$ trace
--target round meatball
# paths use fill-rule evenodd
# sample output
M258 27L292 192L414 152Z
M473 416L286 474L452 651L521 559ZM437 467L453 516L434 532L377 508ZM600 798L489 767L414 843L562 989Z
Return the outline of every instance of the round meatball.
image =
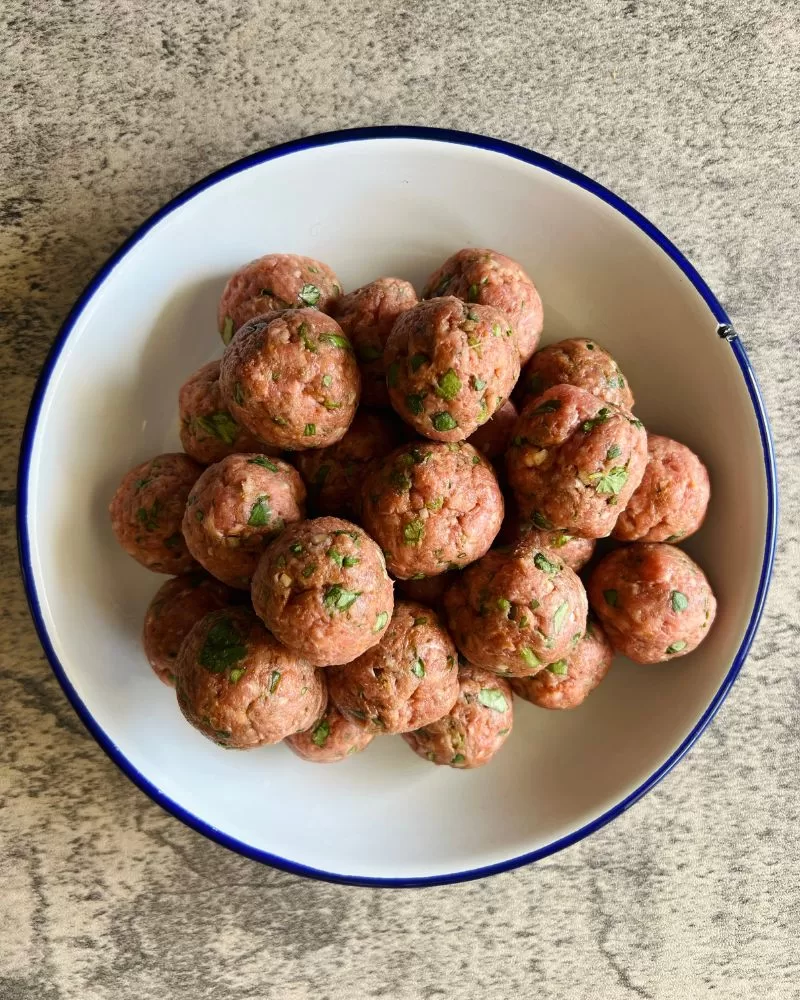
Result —
M517 333L517 345L522 363L526 362L538 345L543 326L543 311L541 299L532 281L519 263L504 255L488 249L476 248L465 248L452 255L430 276L423 289L423 299L439 296L455 296L469 303L479 303L497 308L507 315Z
M183 533L192 556L212 575L233 587L247 590L262 553L273 537L289 523L301 520L305 515L305 488L298 472L286 462L278 458L257 454L231 455L206 469L197 481L188 499L183 520Z
M398 600L390 623L380 642L351 663L327 670L329 696L345 716L358 721L369 732L391 734L411 731L439 719L449 711L458 695L457 654L452 641L435 611L422 604Z
M307 729L321 714L327 698L324 677L307 662L281 645L264 627L250 609L238 606L213 612L194 625L181 646L176 664L176 688L178 703L186 719L205 736L224 747L242 749L279 742L293 733Z
M592 572L588 587L592 609L600 620L614 649L638 663L655 663L673 659L693 651L706 636L716 615L716 600L706 577L700 568L686 553L674 546L661 543L641 543L615 550L601 560Z
M413 578L406 580L397 580L396 585L398 593L407 600L418 602L439 609L443 603L444 594L455 578L454 573L442 573L435 576Z
M596 540L582 537L558 530L545 530L537 528L532 520L521 520L512 497L511 502L506 501L507 514L498 538L501 544L514 544L523 537L529 537L532 544L541 549L553 550L567 566L576 572L580 571L590 560L596 547Z
M423 302L402 314L395 324L386 344L385 359L390 401L397 413L423 436L439 441L456 441L465 439L490 418L510 393L519 375L519 358L514 331L505 314L489 306L467 304L451 296Z
M571 338L547 346L535 353L523 370L519 385L524 401L538 396L553 386L563 384L576 386L615 406L630 411L635 403L628 382L611 355L594 340L583 338Z
M586 627L587 599L581 580L552 551L539 549L526 537L509 550L493 550L477 563L459 575L445 595L445 605L449 626L460 651L470 662L503 675L530 677L545 666L566 656Z
M180 437L184 450L194 459L204 465L209 465L222 460L229 455L246 452L276 453L276 449L271 449L259 441L248 431L235 422L222 401L219 386L220 361L216 360L204 365L189 378L179 390Z
M599 684L610 670L614 651L598 622L588 621L585 632L575 647L567 656L548 665L531 677L511 679L510 684L515 694L539 707L547 709L570 709L579 706Z
M335 320L313 309L305 308L279 313L269 313L245 324L225 351L220 367L220 386L223 399L233 418L258 438L275 448L293 450L325 447L339 440L349 427L358 405L360 386L359 370L349 341Z
M393 417L389 420L382 414L359 409L348 431L340 441L328 448L305 451L297 454L295 462L307 486L310 504L315 513L324 514L355 515L360 507L360 497L367 468L372 459L384 456L398 444L400 437Z
M469 443L492 461L504 456L510 443L518 417L517 409L510 400L506 400L495 412L491 419L476 430L469 438Z
M640 421L583 390L569 385L557 385L527 403L519 418L507 457L507 474L522 516L544 530L559 530L589 538L605 537L611 533L617 519L641 481L647 461L646 433Z
M204 468L187 455L179 453L169 453L160 455L135 467L124 476L109 505L112 530L124 550L146 568L159 573L178 575L196 567L181 530L181 523L188 496Z
M386 372L383 358L385 345L397 316L419 303L414 288L408 281L396 278L387 277L378 279L344 296L337 301L332 313L352 343L361 368L362 382L362 403L374 406L390 406L386 382Z
M510 684L493 673L470 664L463 664L458 671L458 698L448 714L436 721L413 732L404 734L403 738L418 755L436 764L468 769L485 765L503 745L513 726L513 698Z
M285 741L288 747L298 756L307 761L318 763L326 763L337 762L363 750L372 742L375 734L365 729L363 725L343 715L330 699L324 712L308 730L286 737Z
M348 521L332 517L322 517L289 526L266 550L253 577L251 594L255 611L280 641L320 666L348 663L379 642L389 623L394 606L393 589L380 548L362 529Z
M300 255L277 253L260 257L243 266L228 280L218 306L218 329L226 346L241 326L255 317L271 311L311 307L328 313L341 293L341 285L333 270L322 262Z
M488 550L502 523L504 507L502 495L493 470L472 446L464 442L449 444L418 442L403 446L372 467L363 485L361 516L364 527L382 548L392 574L402 580L432 576L466 565L483 555Z
M241 596L219 581L211 578L201 571L194 571L166 581L158 590L149 605L145 616L142 639L145 653L150 664L157 676L167 685L175 685L175 663L181 643L194 625L209 613L236 604Z
M708 473L703 463L688 447L669 438L653 434L647 434L648 460L642 480L617 521L612 536L620 541L674 542L687 537L697 531L703 523L710 498L710 485Z

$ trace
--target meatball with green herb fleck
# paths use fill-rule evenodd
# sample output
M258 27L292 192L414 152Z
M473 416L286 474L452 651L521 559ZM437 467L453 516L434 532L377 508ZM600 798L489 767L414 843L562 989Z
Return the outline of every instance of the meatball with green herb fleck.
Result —
M156 675L166 684L175 685L175 664L181 643L194 625L209 613L238 603L241 595L221 582L208 576L203 571L192 571L167 581L160 587L151 601L146 613L142 636L143 646L148 660Z
M366 730L362 724L343 715L329 698L325 711L308 730L286 737L285 743L296 755L307 761L315 763L324 763L339 762L365 749L374 739L375 734Z
M362 402L367 405L388 407L390 403L386 383L386 371L383 358L385 345L394 324L399 315L417 304L418 300L413 286L406 280L388 277L378 279L340 298L336 303L332 313L353 345L361 369L362 381Z
M509 683L490 671L465 663L458 669L458 697L447 715L415 731L404 734L403 739L418 755L435 764L465 769L475 768L486 764L504 744L513 726L513 696Z
M291 525L270 545L262 556L252 582L251 594L254 608L273 634L289 648L320 666L348 663L379 642L390 621L394 605L393 589L380 548L363 530L353 523L334 517L322 517Z
M557 385L527 403L521 412L507 456L507 474L523 519L543 527L589 538L605 537L611 533L619 515L641 481L647 461L647 439L642 423L624 411L602 401L585 390L569 385Z
M321 714L327 698L324 676L306 660L289 651L270 634L249 608L235 607L212 612L194 626L182 644L176 664L176 690L179 707L187 720L206 737L221 746L234 749L246 749L279 742L294 733L308 729Z
M537 527L537 524L546 523L540 514L533 520L520 520L513 498L507 498L505 506L513 508L506 517L499 537L501 544L513 544L523 537L527 537L536 548L553 550L564 563L571 569L578 573L590 560L596 547L596 540L582 537L565 532Z
M271 540L289 523L300 521L305 515L306 492L301 477L295 468L277 457L258 454L231 455L206 469L197 481L187 501L183 522L183 533L193 557L212 575L233 587L247 590L261 555Z
M179 390L180 436L184 451L203 465L210 465L232 454L251 452L276 453L278 449L271 449L234 421L222 400L219 387L220 362L216 360L204 365L189 378Z
M333 318L314 309L303 308L279 313L270 313L252 320L242 327L223 355L220 370L220 387L223 399L233 419L273 448L292 450L327 447L340 439L350 426L358 404L360 392L360 374L350 342Z
M717 604L708 580L698 565L681 549L666 543L639 543L614 550L597 564L589 580L588 591L592 609L600 621L614 649L638 663L645 664L668 661L692 652L705 638L714 621Z
M569 384L585 390L608 403L630 412L634 404L634 398L627 380L610 354L594 340L585 338L570 338L547 346L536 352L525 367L518 383L518 390L524 403L531 398L537 397L554 385Z
M706 467L694 452L681 443L659 435L647 434L648 462L641 482L618 519L612 534L614 538L623 541L660 542L674 543L695 533L704 521L710 497L710 483Z
M197 567L180 528L188 496L204 468L188 456L181 453L166 453L140 464L127 473L114 494L109 506L112 529L122 548L143 566L155 572L177 575Z
M399 448L382 461L373 465L363 485L361 519L365 528L382 548L390 571L399 579L414 579L432 576L465 566L486 553L500 528L504 510L503 498L493 469L472 446L465 442L444 443L420 441Z
M513 325L517 335L517 345L522 364L526 362L537 348L543 327L543 310L540 296L531 279L518 262L493 250L482 248L465 248L452 255L431 275L424 287L422 297L428 299L439 296L455 296L467 302L487 305L501 310Z
M438 441L459 441L467 438L488 421L509 395L519 375L519 357L514 329L506 316L490 306L469 304L450 296L423 302L402 314L396 322L386 344L385 360L390 401L397 413L421 435Z
M267 312L310 307L328 313L341 294L341 284L332 269L320 261L294 254L275 253L260 257L243 266L228 280L218 306L218 328L225 345L229 344L236 332L248 321Z
M434 610L415 602L397 601L390 623L379 642L353 662L327 670L329 696L344 715L362 725L368 732L391 734L408 732L435 721L449 711L458 695L457 652L449 635Z
M517 544L507 550L493 550L458 576L445 595L445 608L451 633L460 651L470 662L499 674L510 676L529 676L568 654L585 630L587 611L586 593L580 580L551 550L540 549L524 536Z
M374 459L384 457L399 443L400 435L395 417L360 408L347 432L341 440L327 448L310 450L298 453L294 461L307 486L310 507L315 514L326 514L355 517L360 507L360 496L368 466Z
M510 679L510 684L515 694L538 707L555 710L572 709L580 705L605 677L610 669L613 657L613 649L600 625L596 621L588 620L584 635L578 640L574 649L563 658L551 663L531 677Z

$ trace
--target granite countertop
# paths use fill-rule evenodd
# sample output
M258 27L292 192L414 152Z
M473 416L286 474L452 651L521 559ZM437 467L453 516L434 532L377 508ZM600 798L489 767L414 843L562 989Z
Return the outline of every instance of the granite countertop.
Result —
M8 0L1 13L0 282L3 393L0 399L0 609L0 998L6 1000L271 998L275 1000L535 996L540 1000L800 998L799 704L797 574L800 483L795 431L800 230L800 36L795 5L777 0L741 0L514 3L464 2L185 0L164 4ZM720 714L687 759L636 807L586 841L529 868L481 882L419 891L355 889L305 881L252 863L205 840L154 805L115 768L78 722L47 666L30 622L16 567L14 528L16 451L30 393L49 344L77 293L110 251L152 211L190 182L243 154L305 133L356 125L400 122L469 129L524 143L586 171L640 208L687 252L733 316L758 373L771 414L782 475L782 530L776 574L762 627L745 668Z

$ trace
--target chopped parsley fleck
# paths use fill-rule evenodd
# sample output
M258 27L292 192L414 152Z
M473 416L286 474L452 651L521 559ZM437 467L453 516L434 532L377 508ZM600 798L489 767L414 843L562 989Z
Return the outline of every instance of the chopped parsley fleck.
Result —
M474 375L471 378L471 382L472 386L475 391L480 391L484 389L487 385L486 381Z
M685 594L674 589L671 593L671 603L672 607L675 612L682 612L688 607L689 601Z
M234 401L237 405L242 406L244 402L244 395L241 383L235 382L233 389L233 397Z
M323 387L327 388L331 387L333 380L331 374L326 374L322 376L321 382Z
M235 684L239 681L246 671L246 667L238 667L231 669L231 670L228 676L229 683Z
M553 524L545 515L538 511L534 511L532 518L534 525L538 528L544 530L553 530Z
M411 357L409 362L412 372L416 373L422 365L430 363L430 358L425 353L417 353Z
M511 604L505 597L499 597L496 602L497 607L507 618L511 608Z
M330 333L325 333L319 336L320 340L339 348L348 351L352 350L350 342L346 336L340 334Z
M444 411L434 414L431 418L432 424L437 431L444 432L455 429L459 426L456 421L449 412Z
M135 484L135 488L137 492L150 483L153 480L150 478L146 478L144 479L140 479L136 480Z
M270 499L268 495L262 495L254 502L248 521L248 525L256 527L264 526L268 524L271 518L272 513L269 504Z
M414 519L406 524L403 529L403 533L404 543L408 545L418 545L424 536L425 527L424 522L419 519Z
M236 666L247 655L247 649L240 633L234 624L227 618L222 618L209 629L198 657L199 664L211 673L221 673L228 669Z
M461 753L457 753L451 758L450 765L457 765L462 763L466 760L465 756ZM433 759L433 755L431 755L431 759Z
M222 337L224 344L229 344L233 336L234 331L233 320L230 316L225 316L223 324Z
M357 346L356 351L358 359L363 363L370 363L378 360L383 357L383 350L373 345L365 344Z
M470 302L477 302L479 294L479 287L477 283L473 283L469 286L467 300Z
M155 500L150 508L140 507L137 511L136 517L138 522L148 531L153 531L157 529L159 525L159 517L161 506L159 501Z
M301 574L303 578L308 579L314 573L317 568L317 563L311 563L304 568Z
M342 407L343 403L327 399L326 398L323 402L323 406L328 410L334 410L338 409Z
M302 322L298 330L299 337L302 341L305 348L306 349L313 353L318 353L319 347L311 338L309 334L310 329L307 323Z
M386 625L389 617L387 612L382 612L377 615L372 631L376 633L382 630Z
M361 596L361 592L350 591L338 584L333 584L326 588L323 599L323 605L331 611L346 611L353 605L359 596Z
M636 428L640 430L644 428L642 421L636 418L628 418L630 424Z
M361 560L357 557L348 555L344 555L334 548L330 548L326 553L329 558L339 566L345 568L350 568L358 564Z
M408 394L406 397L406 404L410 412L414 415L419 415L423 413L424 400L424 396L417 394Z
M572 540L573 536L565 533L558 533L552 540L552 546L555 548L559 548L564 546Z
M608 421L612 414L610 409L606 407L602 407L595 416L594 418L583 422L582 429L585 433L589 433L596 427Z
M559 572L559 565L556 563L551 561L541 552L537 552L534 557L534 563L538 569L545 573L553 575Z
M247 461L247 464L253 464L267 469L270 471L277 473L279 470L276 464L265 456L257 456Z
M673 643L666 649L666 653L671 655L672 654L680 652L686 648L687 642L684 640L678 640Z
M239 427L227 411L220 411L208 415L196 417L194 421L195 425L212 437L216 437L227 444L234 444L239 432Z
M301 555L305 551L304 547L300 541L290 544L289 550L292 554L297 555Z
M680 540L683 536L684 532L680 532L675 534L670 535L669 537L665 539L666 543L674 543Z
M617 444L615 443L607 450L606 457L607 460L611 460L619 457L622 453L622 448Z
M417 677L421 679L425 676L425 668L424 661L418 657L412 662L411 668L411 672Z
M452 401L458 394L462 387L462 382L455 372L452 368L441 375L437 382L436 394L447 401Z
M561 408L562 404L561 400L557 399L548 399L543 402L532 411L532 414L549 413L558 411Z
M313 423L306 423L304 430L304 436L316 436L316 425Z
M592 473L588 478L593 483L598 494L604 494L616 496L621 492L628 480L628 473L627 468L620 466L612 468L608 473L600 472Z
M536 669L541 665L541 661L529 647L525 646L520 649L520 654L526 665L531 669Z
M508 704L504 695L498 688L483 688L479 691L478 698L478 702L484 706L498 712L504 712L508 709Z
M323 719L319 721L312 731L311 736L312 742L318 747L324 747L330 733L330 726L327 720L323 718Z
M279 686L281 679L281 673L276 670L272 671L270 683L269 688L269 693L274 694Z
M315 284L304 284L299 293L298 296L305 305L313 307L317 305L320 299L321 295L320 289Z
M421 616L413 618L413 626L415 627L427 624L429 620L427 616Z
M444 275L439 284L436 288L434 292L434 297L440 297L452 279L452 276Z
M560 676L564 676L568 674L568 665L566 660L562 659L552 663L547 666L547 669L554 674Z
M409 477L401 470L394 469L389 476L389 481L395 490L397 492L401 494L406 491L410 490L412 483Z
M288 426L288 420L282 416L276 415L271 418L273 423L279 426Z
M616 589L608 589L603 591L603 594L605 601L609 606L616 607L618 603L618 593Z
M555 611L553 619L553 630L555 635L558 635L561 631L563 627L565 619L569 609L568 603L564 602Z

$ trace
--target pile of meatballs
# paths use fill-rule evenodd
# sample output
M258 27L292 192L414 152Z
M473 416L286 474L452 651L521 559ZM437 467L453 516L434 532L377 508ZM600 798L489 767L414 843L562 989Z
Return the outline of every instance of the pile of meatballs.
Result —
M675 544L695 532L704 520L710 491L707 469L687 446L647 431L634 414L632 390L615 360L593 339L575 338L537 349L543 325L542 301L530 277L516 261L492 250L469 248L455 253L430 276L419 298L409 281L384 276L346 295L332 268L308 257L271 253L240 268L224 287L217 318L225 353L190 376L179 392L181 453L159 455L127 473L110 502L111 525L122 547L145 568L173 577L161 586L147 610L142 641L155 674L175 689L182 714L198 731L222 747L244 749L283 741L304 760L333 763L365 749L377 735L400 734L415 753L435 764L469 769L490 761L512 731L514 694L544 709L575 709L607 675L615 649L642 665L676 659L696 649L713 623L717 603L703 571ZM610 537L621 543L590 566L597 539Z

